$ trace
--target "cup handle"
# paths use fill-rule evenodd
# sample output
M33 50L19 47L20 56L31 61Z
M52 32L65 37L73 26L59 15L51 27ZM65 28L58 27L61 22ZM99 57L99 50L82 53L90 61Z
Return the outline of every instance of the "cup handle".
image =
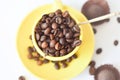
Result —
M57 9L61 9L62 10L63 9L63 5L61 0L54 0L54 3L53 8Z

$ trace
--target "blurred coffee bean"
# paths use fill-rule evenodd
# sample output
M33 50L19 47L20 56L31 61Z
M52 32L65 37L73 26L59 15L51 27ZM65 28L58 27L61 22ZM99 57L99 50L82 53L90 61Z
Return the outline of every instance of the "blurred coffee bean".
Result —
M57 40L51 40L50 43L50 47L55 47L56 41Z
M40 39L40 36L37 32L35 36L37 41Z
M48 24L46 23L42 23L41 26L42 29L46 29L48 26Z
M52 23L52 27L53 29L57 29L58 26L57 23Z
M42 35L44 36L41 36L40 41L42 41L46 40L46 36Z
M45 40L43 43L42 41L41 47L43 48L47 48L48 46L48 44Z

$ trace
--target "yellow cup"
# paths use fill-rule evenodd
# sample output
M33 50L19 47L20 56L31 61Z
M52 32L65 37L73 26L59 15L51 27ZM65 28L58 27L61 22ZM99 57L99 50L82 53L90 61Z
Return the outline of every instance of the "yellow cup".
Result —
M45 54L39 47L35 39L35 29L36 25L37 21L33 27L32 32L32 41L35 48L40 55L49 60L54 61L59 61L64 60L70 57L75 54L78 50L80 46L75 47L75 49L69 53L67 55L58 57L54 57L47 55L45 55ZM64 6L61 1L62 0L55 0L55 4L54 2L53 8L54 10L61 9L63 11L65 11ZM71 14L73 13L70 13L71 16L76 22L77 23L79 23L79 21L77 21L77 19L73 16ZM82 42L82 30L80 29L81 30L80 32L80 36L79 38ZM48 14L48 12L45 13ZM80 28L80 25L79 27Z

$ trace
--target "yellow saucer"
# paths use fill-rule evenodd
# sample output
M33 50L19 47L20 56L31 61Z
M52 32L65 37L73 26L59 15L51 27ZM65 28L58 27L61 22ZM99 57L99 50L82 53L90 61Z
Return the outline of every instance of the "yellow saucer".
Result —
M82 40L82 44L78 51L77 52L78 58L69 63L68 67L63 69L62 67L60 70L56 70L53 65L53 63L43 64L42 66L38 66L36 62L37 61L31 60L30 61L27 57L28 52L27 49L28 46L33 46L32 43L32 42L29 38L29 37L32 33L32 29L34 24L35 24L36 20L37 20L41 19L37 16L44 14L45 13L44 10L46 10L46 6L48 7L48 12L51 12L56 11L50 7L52 7L52 4L48 5L43 6L36 9L27 16L22 23L19 29L17 36L17 47L18 53L22 62L24 65L30 72L39 77L39 79L52 80L67 80L72 78L76 76L82 72L88 65L92 57L94 48L94 37L92 29L90 24L82 25L81 26L82 31L83 35ZM74 15L80 22L88 20L81 14L81 13L67 6L64 6L64 9L69 11L70 13L74 13L71 15Z

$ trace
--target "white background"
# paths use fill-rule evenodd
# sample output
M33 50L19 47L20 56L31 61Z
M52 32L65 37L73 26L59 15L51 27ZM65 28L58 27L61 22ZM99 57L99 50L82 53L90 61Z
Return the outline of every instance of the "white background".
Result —
M16 37L17 31L21 22L24 18L29 13L33 10L39 6L53 2L53 0L0 0L0 79L3 80L18 80L18 78L20 75L24 75L28 80L38 80L38 78L37 78L30 73L22 64L22 63L19 58L18 54L16 50ZM120 70L120 44L117 46L116 47L113 45L113 41L116 39L120 41L120 22L119 24L116 20L116 17L114 17L110 19L110 22L102 24L102 25L95 27L97 29L97 33L95 36L95 50L100 47L104 50L103 51L101 55L98 55L94 54L93 59L94 60L97 62L96 67L97 67L103 64L112 64L117 68ZM82 6L86 0L62 0L64 4L68 5L80 11ZM89 66L88 68L83 71L83 72L76 77L71 80L95 80L92 78L94 77L89 75ZM111 12L120 11L120 0L108 0L108 2L110 6Z

